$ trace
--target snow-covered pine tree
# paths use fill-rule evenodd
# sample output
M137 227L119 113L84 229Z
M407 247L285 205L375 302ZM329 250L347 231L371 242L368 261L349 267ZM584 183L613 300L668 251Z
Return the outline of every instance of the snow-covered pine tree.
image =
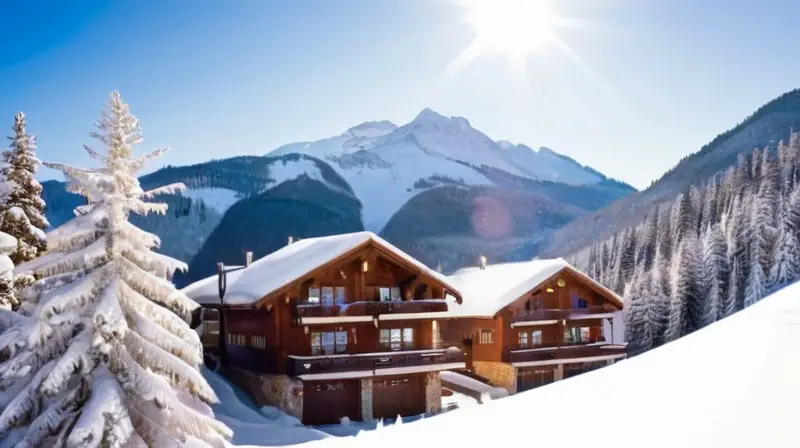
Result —
M670 302L665 292L665 288L668 278L666 271L666 263L661 254L657 244L657 248L649 275L650 275L649 288L642 292L648 296L648 314L652 339L652 346L655 347L662 345L665 341L665 334L669 318Z
M645 220L638 245L638 251L636 265L643 265L645 271L649 271L652 265L656 250L659 224L659 207L657 204L654 211L647 216Z
M704 274L703 287L704 285L704 325L712 323L724 317L724 310L727 297L726 292L728 269L727 251L725 239L719 224L708 225L702 237Z
M771 255L771 265L769 273L769 277L768 290L773 291L795 280L800 276L799 258L798 243L796 236L789 227L788 213L785 207L781 209L779 222L778 237L773 251Z
M771 217L773 205L766 196L758 195L755 199L751 217L751 237L749 247L749 270L746 279L744 306L750 306L763 298L767 290L767 277L772 249L771 243L774 229Z
M633 356L653 348L653 336L649 320L648 307L648 302L649 298L645 292L649 287L648 275L644 270L642 264L637 269L632 279L626 286L626 291L624 296L625 308L625 340L629 342L629 353Z
M14 276L13 275L14 265L9 256L17 249L18 244L15 238L5 233L0 232L0 309L10 310L17 308L18 302L15 292Z
M3 153L5 165L2 170L4 192L0 207L0 230L16 238L19 246L10 256L15 264L31 260L46 249L46 242L44 230L49 224L44 216L45 203L41 197L42 185L33 177L41 164L35 153L35 136L27 133L24 113L16 113L13 128L14 134L11 138L11 148Z
M197 368L202 361L200 338L185 322L194 304L167 280L176 269L185 269L185 264L150 250L160 243L156 236L140 230L128 222L128 213L166 212L164 204L144 202L153 195L175 191L182 185L172 185L144 193L134 173L166 150L159 150L141 157L132 157L132 146L142 141L137 122L117 92L113 92L97 126L100 132L91 134L107 147L107 155L85 148L90 155L103 163L98 169L82 169L56 164L46 165L64 172L71 190L86 195L89 204L78 208L76 218L51 232L49 253L27 265L38 280L23 291L24 304L19 321L0 336L0 352L6 354L0 367L0 438L6 446L120 447L124 446L183 447L222 447L231 430L215 419L207 403L216 402L216 396Z
M761 165L763 158L763 153L759 148L755 148L751 154L750 161L750 166L751 172L750 179L756 180L760 178L762 172Z
M672 295L670 303L669 320L665 336L667 340L671 341L690 333L702 327L703 321L703 312L704 308L702 295L703 269L700 247L697 237L694 233L688 232L680 243L678 252L672 261L671 273L672 279Z

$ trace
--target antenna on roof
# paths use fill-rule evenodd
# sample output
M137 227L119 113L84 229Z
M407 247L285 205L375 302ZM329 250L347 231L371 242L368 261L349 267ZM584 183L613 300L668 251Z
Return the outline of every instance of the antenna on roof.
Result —
M252 263L253 257L253 252L249 251L248 250L245 254L245 267L249 267Z
M487 260L485 256L482 255L478 257L479 268L482 270L486 269L487 265Z
M289 245L293 244L294 240L295 239L291 236L288 237L288 241L287 245Z

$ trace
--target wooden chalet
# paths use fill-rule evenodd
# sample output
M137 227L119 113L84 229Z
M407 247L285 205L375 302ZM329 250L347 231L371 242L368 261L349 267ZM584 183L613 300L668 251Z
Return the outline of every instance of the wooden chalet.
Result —
M511 394L531 389L610 364L626 357L621 312L623 305L622 298L560 259L492 265L463 269L448 277L466 298L464 305L448 312L454 319L443 321L442 334L445 339L469 339L471 343L467 350L467 372L493 385L507 389Z
M259 404L275 406L309 424L339 423L344 416L354 421L437 413L441 405L440 370L466 368L462 340L441 339L439 318L448 318L448 302L461 303L461 295L448 278L428 268L369 231L296 241L255 262L197 282L184 289L186 294L201 305L203 317L200 329L207 354L217 360L223 374L251 394ZM224 298L220 301L220 289L224 289Z

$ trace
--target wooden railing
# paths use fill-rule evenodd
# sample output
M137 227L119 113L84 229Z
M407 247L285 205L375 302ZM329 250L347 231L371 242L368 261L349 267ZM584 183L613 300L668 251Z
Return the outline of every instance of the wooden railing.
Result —
M354 372L374 372L375 370L408 367L431 366L465 362L465 355L462 347L451 347L453 348L430 349L407 351L392 351L372 353L319 356L290 356L288 360L288 374L295 376L307 374L316 374Z
M599 343L598 344L578 345L566 345L540 348L536 347L529 349L511 350L503 354L504 362L516 363L521 362L532 362L563 359L596 357L612 355L621 355L626 353L626 347L622 345Z
M295 302L296 316L300 318L307 317L365 316L373 316L383 314L399 314L412 313L443 312L448 310L448 304L443 300L413 300L409 301L364 301L345 304L326 304L303 302Z
M599 315L614 312L602 304L597 306L590 306L586 308L558 309L542 309L538 310L524 311L518 314L511 319L512 324L516 323L558 320L570 320L578 318L588 318L588 316L595 314Z

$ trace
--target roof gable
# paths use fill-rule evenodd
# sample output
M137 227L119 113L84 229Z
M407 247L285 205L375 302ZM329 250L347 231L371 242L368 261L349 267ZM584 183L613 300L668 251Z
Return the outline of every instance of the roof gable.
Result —
M447 277L433 270L371 232L359 232L325 237L303 239L286 246L256 261L248 267L228 273L225 303L231 305L250 305L334 261L355 252L368 245L373 245L381 251L391 256L396 261L410 267L440 283L460 297L460 292ZM217 276L215 275L187 286L183 291L188 297L200 303L219 303L218 295Z
M561 271L567 270L618 307L622 309L622 298L578 270L561 258L489 265L484 268L468 268L460 270L449 277L466 299L463 305L451 307L449 313L454 317L492 317L524 295L536 288Z

